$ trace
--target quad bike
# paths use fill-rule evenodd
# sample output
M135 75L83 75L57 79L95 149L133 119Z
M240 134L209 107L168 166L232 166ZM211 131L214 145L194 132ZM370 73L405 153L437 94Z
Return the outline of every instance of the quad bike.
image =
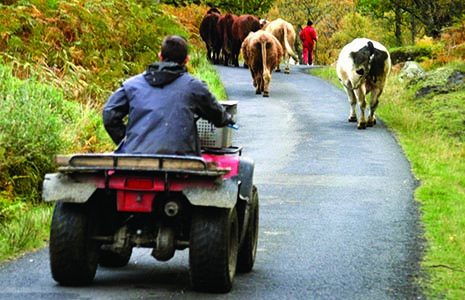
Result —
M254 264L257 247L259 212L259 202L257 189L253 183L254 161L241 156L242 148L230 146L231 128L215 128L201 119L197 124L202 143L210 146L202 150L202 157L166 155L94 154L80 154L56 157L58 173L46 174L43 186L43 197L45 201L56 202L51 225L49 252L52 277L61 285L86 285L93 281L98 265L111 268L123 267L128 264L134 247L152 248L151 256L160 261L166 261L172 258L176 250L189 249L189 267L192 287L197 291L216 292L227 292L231 290L236 272L250 272ZM227 110L235 110L236 103L226 103Z

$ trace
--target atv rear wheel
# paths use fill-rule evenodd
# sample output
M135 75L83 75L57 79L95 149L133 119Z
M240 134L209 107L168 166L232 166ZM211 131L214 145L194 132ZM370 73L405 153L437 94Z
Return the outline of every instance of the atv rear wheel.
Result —
M253 186L251 198L250 210L249 219L245 236L238 255L237 270L239 272L249 272L252 270L255 260L256 256L258 239L259 217L259 201L257 189L255 186Z
M52 277L60 284L73 286L90 284L94 279L97 267L98 257L99 243L91 239L91 235L96 232L96 228L92 220L96 220L91 215L90 203L80 204L57 202L54 211L51 224L49 251Z
M189 257L191 281L194 289L198 291L213 292L218 292L223 293L231 290L236 270L238 247L238 239L239 235L238 226L238 219L236 209L226 209L201 207L194 210L192 220L190 238L190 244Z

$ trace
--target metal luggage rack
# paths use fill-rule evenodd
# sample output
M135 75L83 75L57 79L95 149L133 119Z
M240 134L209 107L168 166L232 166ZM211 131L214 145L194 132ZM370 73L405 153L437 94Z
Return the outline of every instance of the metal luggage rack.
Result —
M218 168L215 164L206 162L203 158L199 157L191 156L163 155L143 155L121 154L107 153L109 154L89 154L57 155L54 160L58 166L58 171L63 173L84 172L92 172L104 170L137 171L187 173L200 175L213 176L219 176L227 173L231 170L227 168Z

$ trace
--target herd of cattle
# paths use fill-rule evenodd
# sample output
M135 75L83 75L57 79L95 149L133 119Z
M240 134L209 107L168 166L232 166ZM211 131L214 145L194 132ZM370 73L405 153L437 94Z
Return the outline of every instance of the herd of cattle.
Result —
M285 66L284 72L289 74L289 61L291 57L298 63L299 60L293 48L296 37L296 33L292 24L279 18L271 22L260 20L254 15L245 15L237 16L230 13L222 14L216 8L212 8L205 15L199 27L200 34L206 45L208 59L216 64L232 65L239 68L239 55L242 51L245 66L249 68L253 79L253 85L256 89L256 94L261 94L265 97L269 97L269 87L272 71L280 71L280 64L283 59ZM337 74L347 94L351 107L348 122L358 122L357 129L363 129L376 125L375 111L377 107L379 97L384 89L385 83L391 68L391 62L389 53L385 47L376 41L363 38L358 38L345 46L340 52L336 66ZM365 117L366 101L366 94L371 92L370 111L368 118ZM357 120L355 108L357 100L360 108L360 116Z
M241 51L244 59L244 64L250 69L253 80L253 84L256 89L257 94L263 93L264 98L269 96L269 86L272 71L276 69L278 72L281 61L284 57L285 67L284 73L289 73L289 61L291 56L295 61L299 60L293 49L296 36L294 28L291 24L281 19L277 19L270 22L260 20L255 16L246 14L246 15L237 16L230 13L222 14L214 7L207 12L202 21L199 28L200 34L206 45L208 59L215 64L223 63L225 66L232 65L239 68L239 55Z

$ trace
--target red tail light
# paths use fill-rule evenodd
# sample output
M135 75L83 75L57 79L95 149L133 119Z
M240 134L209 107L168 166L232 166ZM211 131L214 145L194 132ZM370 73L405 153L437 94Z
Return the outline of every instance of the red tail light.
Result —
M142 178L128 178L127 180L126 178L126 182L125 186L130 189L134 189L149 190L153 188L153 181L152 179Z

